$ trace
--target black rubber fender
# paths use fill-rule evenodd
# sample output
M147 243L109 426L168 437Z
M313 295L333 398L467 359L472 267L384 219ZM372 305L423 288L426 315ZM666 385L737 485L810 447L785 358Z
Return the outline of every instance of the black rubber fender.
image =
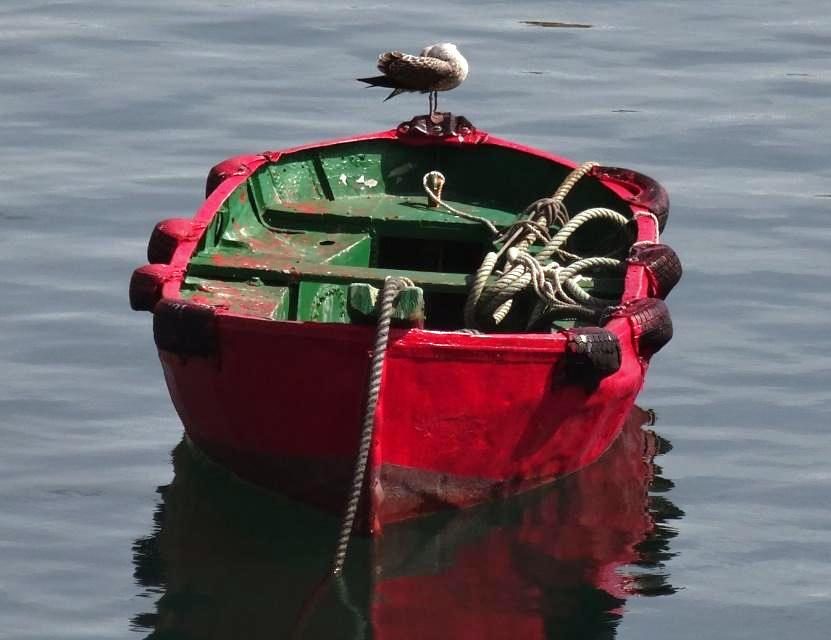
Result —
M158 349L184 356L209 356L217 350L216 322L216 310L213 306L182 300L161 299L154 309L153 329L155 342Z
M566 363L565 367L567 379L585 386L589 389L595 388L602 379L618 371L621 365L621 352L619 340L615 334L605 329L598 327L581 327L567 330Z
M174 278L181 277L181 271L176 270L166 264L149 264L135 270L131 277L129 289L129 296L131 308L137 311L152 311L161 298L164 284Z
M639 355L647 360L663 347L673 337L673 326L668 307L662 299L656 298L645 298L619 306L610 308L604 317L604 321L614 318L627 318L631 324Z
M675 251L667 244L642 244L633 246L628 259L629 263L641 265L646 268L650 284L651 295L662 299L666 297L682 277L683 269L679 258Z

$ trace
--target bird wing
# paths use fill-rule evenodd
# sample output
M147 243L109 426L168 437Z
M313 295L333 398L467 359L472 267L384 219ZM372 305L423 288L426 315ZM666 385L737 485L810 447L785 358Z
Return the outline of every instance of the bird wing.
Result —
M448 62L436 58L424 56L416 56L394 51L381 54L378 60L378 69L392 80L397 87L407 90L418 91L429 91L438 82L452 73L452 67Z

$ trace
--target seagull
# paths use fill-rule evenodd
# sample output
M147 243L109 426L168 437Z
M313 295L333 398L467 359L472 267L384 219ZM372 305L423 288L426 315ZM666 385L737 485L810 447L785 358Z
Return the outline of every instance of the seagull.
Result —
M384 75L357 79L371 86L393 88L392 92L386 97L385 101L404 92L414 92L429 93L429 115L433 114L437 107L438 92L456 88L467 78L469 68L467 61L458 50L454 43L439 43L425 47L418 56L392 51L380 54L377 67Z

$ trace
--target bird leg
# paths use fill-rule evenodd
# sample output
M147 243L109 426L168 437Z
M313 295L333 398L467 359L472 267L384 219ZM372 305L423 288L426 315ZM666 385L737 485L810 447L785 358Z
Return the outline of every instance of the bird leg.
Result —
M432 91L428 93L428 116L432 116L435 110L433 101L434 93Z
M438 100L438 92L434 90L433 95L433 108L436 112L438 108L437 104Z

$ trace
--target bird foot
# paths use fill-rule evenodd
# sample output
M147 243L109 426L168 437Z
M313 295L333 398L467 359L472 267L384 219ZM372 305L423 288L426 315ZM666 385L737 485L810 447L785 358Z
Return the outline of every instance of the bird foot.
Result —
M416 135L424 135L432 137L460 136L467 136L476 132L474 125L464 116L455 116L450 112L435 112L425 115L416 116L408 122L401 123L398 127L399 134Z

